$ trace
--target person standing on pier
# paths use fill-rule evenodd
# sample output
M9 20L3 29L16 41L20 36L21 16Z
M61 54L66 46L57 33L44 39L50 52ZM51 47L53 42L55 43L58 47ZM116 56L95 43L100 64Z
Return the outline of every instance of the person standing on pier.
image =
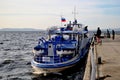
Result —
M115 37L115 32L116 31L112 30L112 38L114 41Z
M96 33L96 37L97 43L101 43L101 38L100 40L101 36L101 30L99 26Z
M109 30L107 28L107 38L110 38L111 37L110 34Z

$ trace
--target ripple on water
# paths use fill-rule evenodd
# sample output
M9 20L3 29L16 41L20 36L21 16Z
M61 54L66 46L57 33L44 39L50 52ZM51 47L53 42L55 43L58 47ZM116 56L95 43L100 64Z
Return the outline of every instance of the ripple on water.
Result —
M6 65L14 62L14 60L4 60L0 65L0 67L2 67Z
M32 71L31 68L30 64L31 66L30 62L26 61L23 59L19 60L6 60L1 63L0 71L1 71L0 75L2 74L4 76L0 76L1 79L2 80L2 79L5 80L31 80Z
M3 60L5 61L1 64L9 64L14 62L14 60Z

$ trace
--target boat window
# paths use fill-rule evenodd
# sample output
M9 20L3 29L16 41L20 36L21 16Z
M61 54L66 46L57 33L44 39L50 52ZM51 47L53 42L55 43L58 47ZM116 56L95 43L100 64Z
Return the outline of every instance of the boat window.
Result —
M65 34L64 33L63 38L64 40L68 40L69 39L69 35Z
M51 38L54 38L58 35L51 35Z

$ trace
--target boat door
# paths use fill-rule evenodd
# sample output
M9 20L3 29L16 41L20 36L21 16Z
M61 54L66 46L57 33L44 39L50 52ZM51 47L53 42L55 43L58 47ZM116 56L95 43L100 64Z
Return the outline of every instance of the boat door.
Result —
M53 44L49 43L51 44L48 44L48 56L54 56L54 53Z

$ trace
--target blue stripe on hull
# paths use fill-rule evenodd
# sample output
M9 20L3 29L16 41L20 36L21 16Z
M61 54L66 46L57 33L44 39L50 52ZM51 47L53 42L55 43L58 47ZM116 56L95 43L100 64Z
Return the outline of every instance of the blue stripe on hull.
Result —
M80 59L76 59L76 60L66 63L60 63L48 64L37 63L34 61L33 60L31 64L34 66L41 68L58 68L68 66L72 65L78 62Z

